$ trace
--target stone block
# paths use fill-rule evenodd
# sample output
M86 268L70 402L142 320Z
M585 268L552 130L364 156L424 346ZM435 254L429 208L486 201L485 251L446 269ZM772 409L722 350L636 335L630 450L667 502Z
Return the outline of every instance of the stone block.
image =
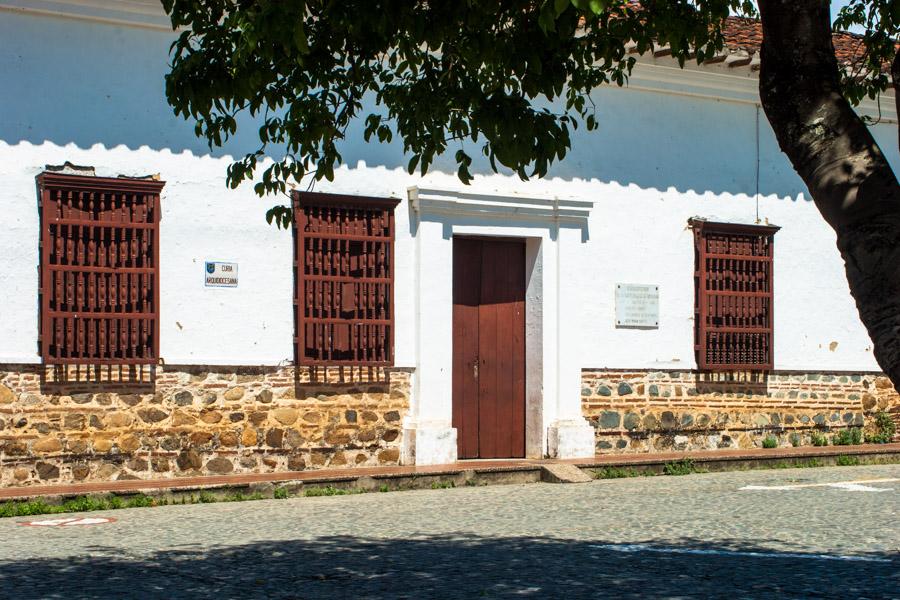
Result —
M205 410L200 413L200 420L207 424L215 424L221 421L223 417L222 413L218 411L214 410Z
M206 470L215 474L224 474L231 473L234 467L231 461L224 457L215 457L208 461L206 465Z
M615 429L619 427L621 422L621 416L619 412L607 410L601 413L598 421L600 428L607 429Z
M274 448L279 448L283 446L284 432L282 429L271 429L266 432L265 439L267 445Z
M200 468L202 464L202 461L199 453L192 449L181 451L176 460L176 464L181 471L196 470Z
M149 407L151 408L142 409L137 412L142 421L149 424L153 424L158 423L166 419L169 415L165 412L155 407Z
M292 408L277 408L269 412L271 416L282 425L289 426L296 422L299 414L297 410Z
M631 431L635 430L641 427L641 416L638 414L633 412L629 412L624 415L623 423L624 429Z
M239 401L244 396L246 388L239 386L228 389L223 396L226 401L233 402Z
M134 418L129 414L125 412L114 412L109 414L104 417L107 426L113 428L130 426Z
M47 454L59 452L62 448L62 445L59 439L55 437L49 437L47 438L43 438L36 441L32 444L32 451L43 454Z
M13 404L16 400L16 394L10 389L4 385L0 384L0 404Z
M400 453L399 448L390 448L382 450L378 453L377 457L380 464L395 464L399 461Z
M39 461L35 466L38 476L42 480L47 480L58 479L60 474L59 467L53 464Z
M241 444L246 447L256 446L258 443L258 435L256 430L247 426L242 432L241 437Z
M193 404L194 398L193 394L190 391L184 390L174 395L173 399L176 405L181 406L189 406Z
M141 447L141 443L138 437L132 434L128 434L118 438L117 445L120 451L128 453L136 451Z

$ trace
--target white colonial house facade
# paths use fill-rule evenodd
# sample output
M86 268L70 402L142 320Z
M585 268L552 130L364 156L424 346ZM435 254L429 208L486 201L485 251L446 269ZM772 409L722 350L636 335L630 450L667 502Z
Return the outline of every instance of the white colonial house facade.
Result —
M249 184L229 190L224 177L232 158L254 147L255 127L245 127L222 149L209 149L165 103L164 78L172 32L158 3L150 0L0 0L0 200L4 214L0 247L0 484L385 464L440 464L463 458L586 457L595 453L752 446L772 435L783 445L807 443L810 431L866 426L869 415L896 407L849 293L833 233L819 215L805 187L780 151L759 104L755 56L735 48L718 64L680 69L668 56L641 57L627 87L597 90L599 132L575 134L571 153L544 178L526 182L480 165L470 186L459 183L451 159L439 159L427 176L409 175L400 144L363 143L360 127L348 134L333 182L317 182L314 194L296 198L320 233L279 230L265 222L265 210L284 199L258 198ZM893 97L859 106L894 167L900 167ZM341 227L368 211L376 215L364 236Z

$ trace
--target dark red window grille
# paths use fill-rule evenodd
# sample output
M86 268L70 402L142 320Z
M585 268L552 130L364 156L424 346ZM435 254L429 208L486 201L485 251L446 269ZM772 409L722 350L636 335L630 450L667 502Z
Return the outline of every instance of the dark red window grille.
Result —
M694 231L695 249L695 350L699 370L733 370L760 371L773 369L773 259L774 235L779 227L720 223L691 219L690 224Z
M394 209L400 200L314 193L294 192L295 348L295 363L302 366L391 366L393 362L394 307L393 300L394 258Z
M155 364L159 356L159 242L160 194L165 182L151 180L96 177L45 172L37 177L40 197L41 232L40 243L40 353L45 364L130 365Z

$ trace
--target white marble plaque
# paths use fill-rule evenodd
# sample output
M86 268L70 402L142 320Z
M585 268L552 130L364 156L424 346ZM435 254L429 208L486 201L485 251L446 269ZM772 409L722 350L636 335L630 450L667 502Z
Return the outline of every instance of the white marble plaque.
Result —
M655 329L659 328L659 289L658 285L632 284L623 284L616 284L615 293L615 315L617 328L634 328Z

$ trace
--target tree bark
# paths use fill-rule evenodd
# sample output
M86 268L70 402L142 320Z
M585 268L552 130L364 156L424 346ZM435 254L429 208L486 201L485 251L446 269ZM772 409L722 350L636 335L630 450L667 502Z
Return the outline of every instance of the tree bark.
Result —
M900 47L898 47L893 60L891 68L892 88L894 92L896 114L900 117ZM898 148L900 148L900 126L898 126Z
M763 107L781 148L805 183L818 209L837 234L837 245L845 263L848 282L862 321L872 339L875 359L896 387L900 390L900 184L868 129L841 93L839 70L832 43L828 0L759 0L763 31L761 57L760 96Z

